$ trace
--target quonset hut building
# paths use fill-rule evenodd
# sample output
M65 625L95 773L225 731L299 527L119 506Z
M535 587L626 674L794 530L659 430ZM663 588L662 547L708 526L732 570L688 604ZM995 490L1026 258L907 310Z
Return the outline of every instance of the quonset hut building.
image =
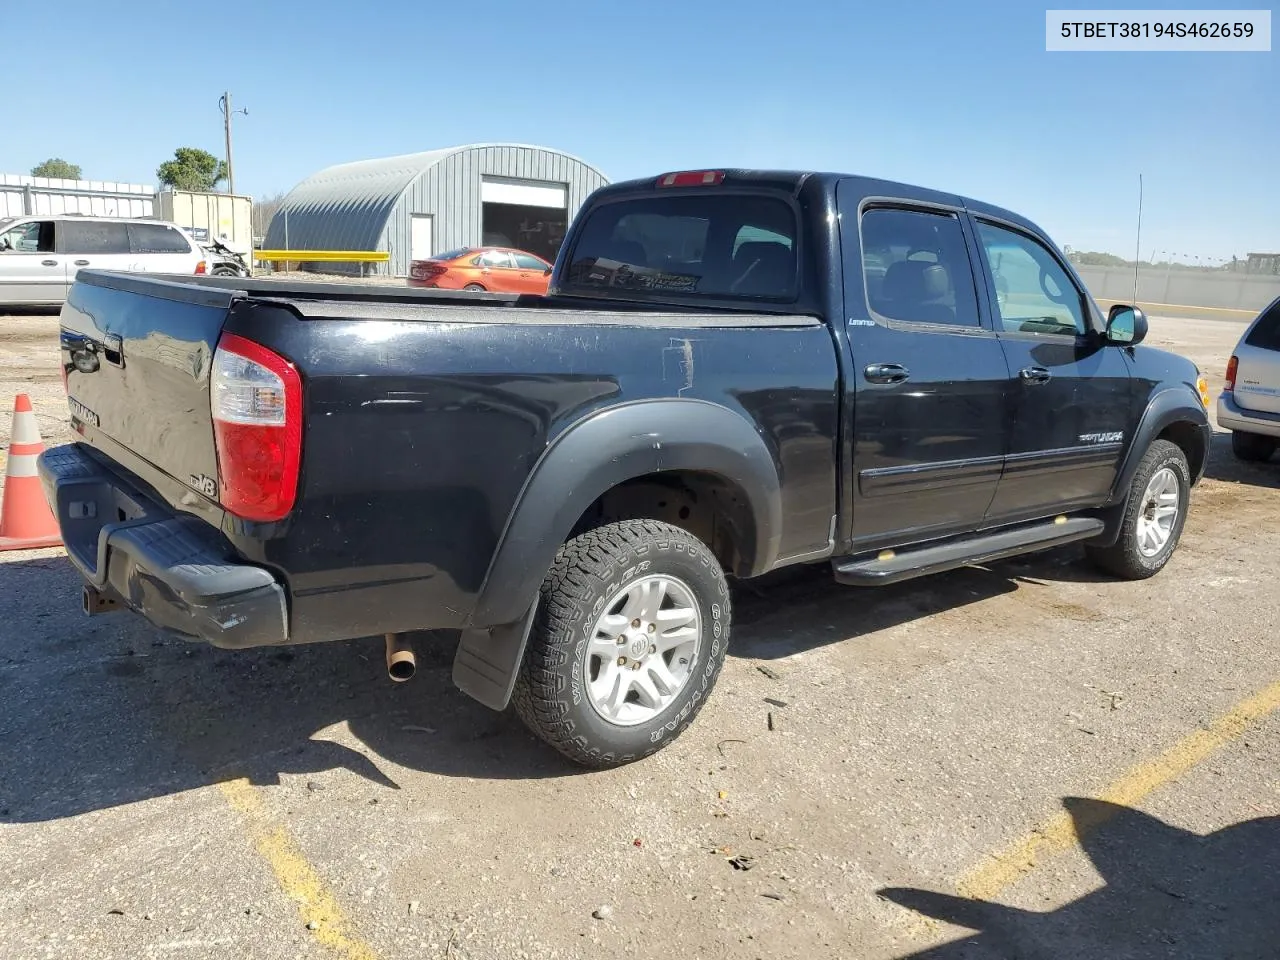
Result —
M496 245L520 248L553 261L568 225L591 192L609 182L601 172L578 158L548 148L515 144L476 144L330 166L305 179L287 194L268 227L264 245L267 249L389 251L390 263L377 265L394 276L407 276L409 261L468 246ZM359 272L359 264L324 264L325 271Z

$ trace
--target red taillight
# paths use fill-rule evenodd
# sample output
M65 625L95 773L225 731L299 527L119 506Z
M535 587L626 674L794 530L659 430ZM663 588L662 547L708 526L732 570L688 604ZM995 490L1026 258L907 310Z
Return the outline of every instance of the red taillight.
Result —
M207 266L206 261L202 260L197 263L195 270L195 275L203 275L207 273Z
M285 518L295 503L300 466L302 414L301 379L293 363L260 345L235 334L223 334L214 353L211 378L211 405L220 478L220 502L229 512L248 520L271 521Z
M667 174L658 179L658 187L704 186L719 185L723 182L725 174L721 171L688 171Z
M1225 390L1228 392L1233 392L1238 368L1238 357L1233 355L1230 358L1227 366L1225 378Z
M415 279L427 279L441 275L448 271L448 265L439 261L429 261L411 261L410 268L410 276Z

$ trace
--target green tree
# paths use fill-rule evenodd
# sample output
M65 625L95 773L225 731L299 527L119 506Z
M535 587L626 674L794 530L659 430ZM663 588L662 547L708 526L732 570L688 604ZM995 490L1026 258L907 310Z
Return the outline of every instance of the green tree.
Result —
M160 182L177 190L204 192L213 191L217 183L226 179L226 168L225 163L206 151L198 148L180 147L175 150L174 159L166 161L157 168L157 176Z
M82 177L81 167L60 158L50 158L32 168L31 175L36 177L78 180Z

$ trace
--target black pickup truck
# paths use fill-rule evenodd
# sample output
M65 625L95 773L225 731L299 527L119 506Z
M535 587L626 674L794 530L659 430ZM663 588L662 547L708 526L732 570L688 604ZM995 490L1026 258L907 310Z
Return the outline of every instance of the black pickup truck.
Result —
M1141 345L1148 325L1140 309L1118 304L1104 317L1059 249L1030 221L993 205L900 183L836 174L724 170L684 172L603 187L588 200L566 236L546 297L479 295L376 286L80 272L61 314L63 363L76 442L45 451L39 469L91 614L126 605L166 631L232 649L385 635L392 676L412 673L412 630L457 631L454 683L493 710L512 705L537 734L582 765L617 765L658 751L691 722L715 684L731 635L731 578L752 578L791 564L827 564L838 582L867 587L1079 540L1094 563L1120 578L1146 578L1164 567L1179 539L1210 445L1206 384L1191 361Z

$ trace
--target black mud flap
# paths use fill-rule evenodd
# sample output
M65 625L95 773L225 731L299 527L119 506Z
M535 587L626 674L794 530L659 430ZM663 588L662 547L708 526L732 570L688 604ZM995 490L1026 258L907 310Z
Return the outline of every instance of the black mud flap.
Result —
M490 629L463 629L456 653L452 673L453 682L462 692L495 711L505 710L509 702L520 667L537 608L536 600L520 620Z

